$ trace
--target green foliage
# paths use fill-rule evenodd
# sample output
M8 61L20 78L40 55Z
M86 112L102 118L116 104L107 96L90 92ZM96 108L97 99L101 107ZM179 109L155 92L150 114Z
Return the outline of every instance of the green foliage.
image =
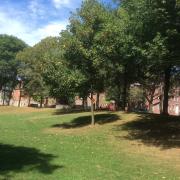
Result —
M96 63L101 59L97 50L100 45L95 39L96 35L100 32L107 17L107 13L105 7L97 1L93 0L94 1L84 1L80 9L70 17L70 24L67 30L62 33L62 39L64 50L64 55L69 64L69 67L73 69L77 69L81 71L86 80L81 85L78 91L81 96L87 96L90 92L95 91L103 91L103 80L99 72L99 68Z
M63 50L61 47L61 43L59 38L55 37L48 37L37 44L33 47L25 49L24 51L18 54L17 59L21 62L21 67L19 70L19 76L23 77L24 81L24 87L28 94L38 101L41 101L42 97L50 96L55 98L60 101L64 104L68 104L72 99L77 91L77 87L79 87L79 85L84 79L81 73L77 70L72 70L68 68L68 65L63 56Z
M164 80L164 99L163 97L165 103L163 108L167 114L168 98L168 94L170 85L170 81L173 67L180 65L179 54L178 48L179 49L180 36L179 25L179 6L178 1L174 0L169 1L165 0L152 1L144 0L136 1L138 0L132 0L128 1L122 1L121 8L125 9L128 14L129 20L129 25L128 29L131 35L133 36L135 44L134 48L137 52L137 62L134 64L138 65L138 73L139 75L138 80L145 88L151 89L159 85Z
M81 70L75 69L70 69L69 66L68 62L65 60L64 55L64 51L61 38L48 38L39 43L40 52L43 52L43 56L42 58L44 63L43 66L44 67L43 72L43 76L44 80L49 87L50 92L49 90L50 96L51 96L55 98L62 104L71 104L74 97L77 92L77 90L82 82L85 80L84 77L80 71Z
M8 88L12 89L16 86L17 82L17 69L19 65L15 58L17 53L20 51L22 51L27 45L21 40L13 36L5 35L0 35L0 90L1 90L3 86L10 87Z
M28 90L30 94L36 92L42 96L49 94L67 104L77 94L84 98L91 94L89 93L106 91L109 97L117 101L118 105L124 108L127 104L130 87L132 83L139 82L142 86L148 100L151 93L150 103L153 100L153 93L158 86L164 83L164 109L167 109L168 93L170 88L171 78L173 76L173 69L180 67L180 53L179 49L180 35L180 4L178 0L125 0L117 1L120 5L112 9L106 6L98 0L87 1L83 1L81 7L74 13L70 16L70 23L66 30L61 33L61 37L52 38L52 37L47 38L33 47L26 50L19 56L23 63L20 72L26 79L27 84L25 86ZM31 87L35 86L36 90Z
M109 11L109 17L104 24L104 28L99 34L96 39L101 45L98 50L101 55L101 60L99 66L100 71L106 78L106 88L111 87L110 93L114 96L116 100L118 105L122 107L126 107L127 97L127 92L130 84L137 80L137 50L135 47L136 40L133 35L130 28L130 18L128 12L123 8L121 7L114 11ZM111 93L114 92L116 93L114 95Z
M144 89L143 91L142 87L135 86L131 86L129 92L129 102L131 103L132 102L137 103L142 102L140 103L144 103L145 99L144 94Z
M44 65L40 58L40 54L39 53L35 47L29 47L23 51L19 53L18 52L17 59L20 64L19 73L18 73L21 78L23 82L23 87L28 94L32 97L32 96L37 97L43 97L48 96L48 89L47 85L46 85L42 75L43 70L44 66L43 68Z
M50 94L54 97L60 100L60 103L67 104L68 104L73 101L72 100L78 91L78 89L82 82L85 80L83 76L79 70L71 70L64 64L63 64L59 61L54 61L56 62L52 62L48 65L48 69L44 72L45 76L45 80L50 86Z

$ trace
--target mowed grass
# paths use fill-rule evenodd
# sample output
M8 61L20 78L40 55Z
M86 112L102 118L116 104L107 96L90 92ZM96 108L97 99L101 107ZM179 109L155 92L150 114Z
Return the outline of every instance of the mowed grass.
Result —
M169 179L176 180L180 179L180 117L164 117L156 115L148 115L131 113L127 114L120 112L113 113L107 112L100 112L96 113L96 124L93 128L89 125L90 121L90 117L88 112L84 113L58 114L55 110L51 109L15 108L11 107L0 107L0 179L35 180L47 179L58 180L64 179L71 180L105 180L132 180L150 180Z

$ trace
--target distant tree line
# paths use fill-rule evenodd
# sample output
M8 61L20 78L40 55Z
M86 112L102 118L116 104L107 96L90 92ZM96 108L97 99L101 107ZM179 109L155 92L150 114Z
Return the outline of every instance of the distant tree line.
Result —
M149 103L151 108L156 87L162 86L162 114L168 114L168 101L169 95L172 85L179 86L180 78L179 74L180 68L180 0L118 0L113 8L106 5L97 0L87 0L82 2L82 6L71 15L69 24L65 30L61 32L59 37L48 37L32 47L28 47L23 42L18 50L25 49L17 54L15 58L3 58L1 52L4 51L0 49L0 63L1 72L0 88L4 87L4 82L11 84L11 88L15 86L14 81L6 81L9 75L12 79L16 77L18 71L18 76L22 78L24 82L24 87L28 94L33 97L42 101L44 97L49 96L54 97L59 100L61 104L67 104L71 103L77 94L85 101L88 97L92 99L92 94L97 93L106 92L109 98L114 99L120 108L125 109L130 98L135 98L130 95L131 90L130 85L134 83L139 83L143 88L144 95ZM9 65L5 68L3 62L11 62L15 72L10 70L13 68ZM3 46L2 40L3 36L0 36L0 48ZM9 42L9 46L13 43Z

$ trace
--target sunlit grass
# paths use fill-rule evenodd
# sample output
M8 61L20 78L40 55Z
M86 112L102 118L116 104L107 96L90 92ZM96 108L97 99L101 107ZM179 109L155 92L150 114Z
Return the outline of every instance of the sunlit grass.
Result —
M138 139L127 139L134 133L138 133L138 124L132 130L133 125L127 123L136 121L136 119L141 122L142 116L135 114L100 112L96 117L97 122L95 127L89 126L90 112L82 113L75 113L59 115L52 109L15 108L11 107L0 107L0 179L33 179L56 179L81 179L100 179L104 180L119 179L125 180L132 179L150 179L154 180L165 179L179 179L180 175L177 163L179 163L180 158L177 152L179 149L178 144L167 149L163 149L159 146L152 144L144 144L143 137ZM168 160L162 156L168 153L172 156L172 160Z

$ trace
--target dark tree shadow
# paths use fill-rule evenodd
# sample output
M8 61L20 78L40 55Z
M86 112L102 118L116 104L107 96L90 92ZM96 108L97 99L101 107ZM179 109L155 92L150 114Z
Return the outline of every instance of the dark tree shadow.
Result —
M49 162L54 159L57 156L55 156L51 154L47 154L43 153L38 150L34 148L33 148L18 146L4 144L0 144L0 175L6 175L6 176L11 172L22 172L26 171L35 170L39 171L40 173L49 174L53 173L53 171L59 168L62 168L63 166L54 165Z
M89 110L86 110L86 111L82 109L64 109L60 110L55 110L57 111L53 112L53 115L57 115L70 114L80 113L85 112L89 112Z
M139 119L126 123L115 128L117 131L121 129L126 130L128 131L128 135L124 137L118 137L121 138L125 138L131 140L139 140L145 144L148 145L158 146L162 148L162 149L175 148L180 148L180 117L174 116L167 116L152 114L139 114Z
M58 124L53 125L52 127L67 128L65 129L71 128L75 128L82 127L88 125L92 124L91 123L91 117L90 115L88 116L82 116L74 119L70 122L66 123ZM106 123L110 123L116 121L120 119L118 115L110 113L106 114L96 114L95 117L95 123L97 124L101 124L101 125Z

